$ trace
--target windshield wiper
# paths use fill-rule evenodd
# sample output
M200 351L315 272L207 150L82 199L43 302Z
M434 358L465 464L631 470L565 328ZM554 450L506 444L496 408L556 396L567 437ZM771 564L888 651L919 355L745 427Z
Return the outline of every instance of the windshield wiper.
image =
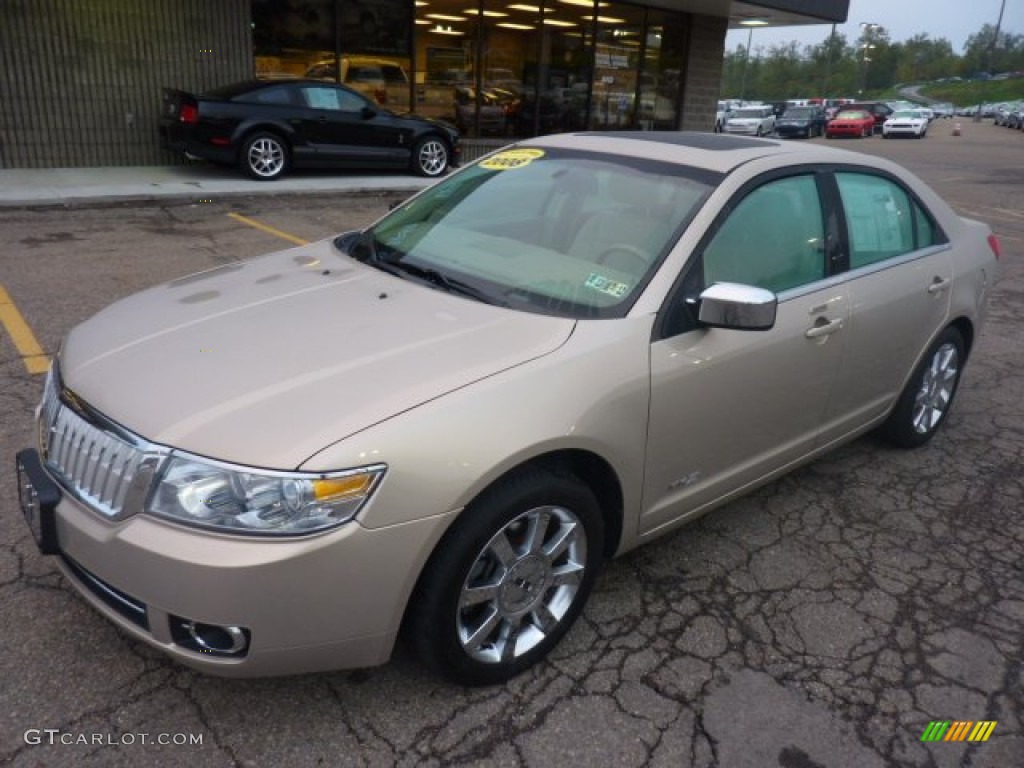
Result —
M466 296L488 304L503 306L508 306L489 294L470 284L445 274L433 268L425 267L402 261L385 260L378 261L377 267L386 265L394 270L398 270L425 281L448 292Z

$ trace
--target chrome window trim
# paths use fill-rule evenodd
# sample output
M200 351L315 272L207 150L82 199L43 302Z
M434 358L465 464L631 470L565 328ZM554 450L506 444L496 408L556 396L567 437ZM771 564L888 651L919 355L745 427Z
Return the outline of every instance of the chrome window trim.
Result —
M924 247L919 249L913 250L853 269L840 273L850 280L859 278L877 272L883 271L943 252L952 250L952 245L947 242Z

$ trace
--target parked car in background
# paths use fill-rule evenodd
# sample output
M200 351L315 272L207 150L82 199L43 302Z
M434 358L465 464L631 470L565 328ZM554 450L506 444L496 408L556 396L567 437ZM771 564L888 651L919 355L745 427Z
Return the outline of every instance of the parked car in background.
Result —
M746 106L735 109L730 118L725 122L724 133L764 136L771 134L775 127L775 118L772 106L765 105L761 106Z
M498 151L429 187L362 231L206 271L121 300L73 329L58 348L36 416L35 445L16 454L19 501L33 539L82 597L134 640L208 674L247 678L376 665L387 661L401 632L419 659L460 684L498 684L543 660L579 617L606 558L623 554L873 429L905 449L925 445L945 423L985 317L988 295L1000 272L998 243L985 224L960 217L918 178L888 160L817 145L665 131L550 135ZM920 463L941 465L948 444Z
M827 120L824 110L818 106L789 107L776 122L775 129L778 136L785 138L803 137L808 138L823 135Z
M867 101L865 102L854 102L843 106L843 111L850 110L861 110L866 112L873 116L874 121L873 132L879 133L885 120L891 115L894 110L885 102Z
M346 86L318 81L301 79L239 82L198 95L165 88L159 129L162 143L171 150L223 165L236 166L256 180L276 180L293 167L399 168L430 177L439 176L458 162L461 149L457 129L437 120L393 114Z
M307 78L338 82L338 66L340 61L341 71L340 82L357 91L378 104L391 107L408 105L410 95L410 79L403 67L394 61L382 58L359 56L344 56L339 59L332 58L324 60L310 66L304 74Z
M456 127L464 134L473 126L477 124L480 134L503 134L508 126L509 115L515 111L516 99L502 100L496 92L485 90L480 91L479 113L477 107L476 89L471 86L458 86L454 92Z
M875 119L869 112L863 110L844 108L831 120L827 122L825 134L826 138L849 137L867 138L873 135Z
M895 112L883 123L882 136L886 139L900 136L904 136L921 139L926 135L929 123L929 119L922 110L899 110Z

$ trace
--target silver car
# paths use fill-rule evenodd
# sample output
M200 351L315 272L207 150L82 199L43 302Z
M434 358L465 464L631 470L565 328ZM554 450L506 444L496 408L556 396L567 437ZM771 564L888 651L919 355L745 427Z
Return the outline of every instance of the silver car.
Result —
M620 555L874 428L906 448L924 445L944 422L985 317L986 299L999 270L999 245L985 225L958 216L917 178L891 162L831 148L709 134L647 133L551 135L498 151L420 193L364 231L196 274L119 301L70 332L54 362L38 412L38 445L17 454L22 509L40 547L88 601L130 635L206 673L235 676L277 675L384 663L401 633L425 662L461 684L504 681L544 658L579 616L606 557Z

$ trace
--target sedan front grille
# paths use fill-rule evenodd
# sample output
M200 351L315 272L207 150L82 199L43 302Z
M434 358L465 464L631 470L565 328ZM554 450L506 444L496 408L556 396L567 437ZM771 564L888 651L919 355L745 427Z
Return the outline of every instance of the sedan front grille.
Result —
M47 466L65 488L91 508L108 518L117 519L134 510L125 509L129 492L147 458L147 453L110 430L94 423L61 401L57 374L52 374L48 378L41 409L41 448Z

